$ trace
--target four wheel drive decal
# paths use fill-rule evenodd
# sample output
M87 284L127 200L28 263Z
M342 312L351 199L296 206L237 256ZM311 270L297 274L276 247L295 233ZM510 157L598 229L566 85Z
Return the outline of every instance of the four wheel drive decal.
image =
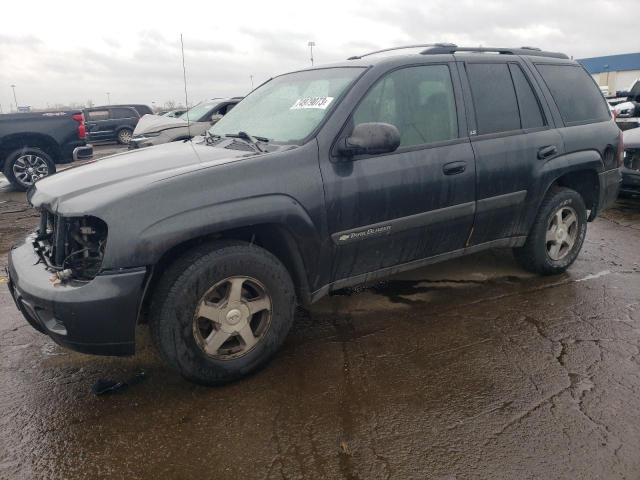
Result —
M438 223L451 221L456 219L474 215L476 208L476 202L468 202L442 208L385 221L380 223L365 225L352 229L333 233L331 237L334 243L338 245L346 244L352 242L403 231L415 228L419 228Z

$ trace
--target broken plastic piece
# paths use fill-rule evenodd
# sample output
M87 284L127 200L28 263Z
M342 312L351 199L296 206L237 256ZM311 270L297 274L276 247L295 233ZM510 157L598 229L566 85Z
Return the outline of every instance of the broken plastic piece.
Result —
M92 391L95 395L99 396L112 393L117 393L141 382L146 378L146 374L144 371L140 371L126 381L118 381L107 379L98 379L92 387Z

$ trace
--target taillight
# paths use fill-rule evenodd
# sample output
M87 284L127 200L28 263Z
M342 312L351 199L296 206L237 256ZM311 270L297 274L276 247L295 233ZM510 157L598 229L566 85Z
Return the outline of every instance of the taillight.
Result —
M619 130L618 137L618 142L616 154L616 158L618 167L620 167L623 165L624 155L624 151L623 132Z
M79 123L77 132L79 140L80 139L84 139L86 136L86 131L84 115L81 113L77 114L72 115L73 120L77 121Z

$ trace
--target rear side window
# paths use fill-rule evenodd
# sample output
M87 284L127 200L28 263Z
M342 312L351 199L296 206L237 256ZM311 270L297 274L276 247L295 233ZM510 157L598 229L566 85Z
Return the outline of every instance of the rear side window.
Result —
M126 108L114 108L110 110L112 113L111 118L115 119L130 118L135 118L139 116L135 110Z
M556 103L565 124L569 125L605 121L610 119L610 115L602 94L587 72L582 67L575 65L564 65L536 64L536 68L540 72Z
M400 147L413 146L454 139L458 136L457 116L454 93L449 68L445 65L430 65L405 68L393 71L381 79L366 95L353 114L354 124L373 122L382 122L392 124L398 128L401 138Z
M545 123L544 117L538 100L530 84L520 66L516 64L508 64L516 90L522 128L526 129L543 127Z
M517 100L508 65L492 63L480 64L471 63L466 65L466 69L471 87L476 116L478 135L495 133L520 129L520 120Z
M93 121L106 120L109 118L109 111L107 110L96 110L94 111L88 111L87 114L87 120Z

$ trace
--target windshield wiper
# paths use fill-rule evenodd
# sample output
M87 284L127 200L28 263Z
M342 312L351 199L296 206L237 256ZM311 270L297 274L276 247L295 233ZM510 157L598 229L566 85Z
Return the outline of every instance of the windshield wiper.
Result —
M259 142L268 142L269 138L257 136L253 136L243 131L241 131L236 134L225 134L226 137L234 138L238 138L244 140L252 145L260 152L264 152L264 150L260 147Z
M219 136L221 135L216 135L212 134L209 130L205 130L205 135L204 133L206 145L211 145L215 144L216 140L218 140L223 137Z

